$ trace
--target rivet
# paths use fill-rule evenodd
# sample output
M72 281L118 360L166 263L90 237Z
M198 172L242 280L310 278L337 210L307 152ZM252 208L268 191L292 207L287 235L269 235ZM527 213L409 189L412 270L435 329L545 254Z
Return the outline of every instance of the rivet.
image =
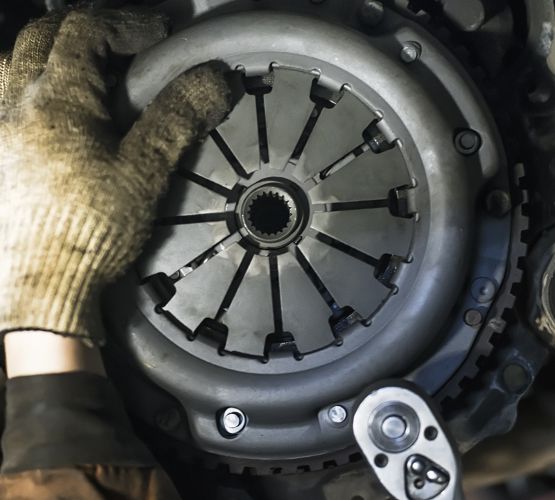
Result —
M328 416L331 422L335 424L343 424L346 420L348 415L347 411L342 405L336 405L331 407L328 411Z
M422 53L422 46L417 42L405 42L402 47L400 55L402 61L408 64L415 62L419 59Z

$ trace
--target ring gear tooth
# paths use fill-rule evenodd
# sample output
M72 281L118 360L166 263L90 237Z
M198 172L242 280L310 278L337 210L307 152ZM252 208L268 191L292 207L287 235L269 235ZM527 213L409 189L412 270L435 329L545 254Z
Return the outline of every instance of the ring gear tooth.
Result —
M466 380L471 379L475 380L481 372L479 365L479 361L492 355L495 345L495 336L502 334L508 326L506 313L514 309L516 298L517 285L521 284L523 277L522 258L527 255L528 246L523 237L529 228L529 218L525 214L528 201L528 192L523 188L524 172L523 164L517 164L514 173L514 187L521 196L520 202L513 207L512 236L509 261L507 267L507 272L493 307L482 328L477 341L466 360L455 375L436 397L443 405L450 404L464 405L464 399L471 396L471 392L467 388Z
M468 357L455 375L436 396L441 405L465 405L465 398L472 398L472 393L468 388L467 380L476 380L480 375L479 361L491 357L495 347L494 336L503 334L507 327L506 314L514 309L517 287L523 280L523 269L520 261L527 255L528 246L523 237L529 228L529 219L525 212L528 202L528 193L524 187L525 169L523 164L517 163L514 168L511 186L521 199L513 206L512 217L510 256L507 265L507 273L488 316ZM427 12L422 5L419 12L426 15L413 16L414 20L429 31L433 36L449 48L478 86L486 99L498 99L498 94L491 91L486 70L474 59L472 49L466 46L457 33L447 27L441 17L440 12Z

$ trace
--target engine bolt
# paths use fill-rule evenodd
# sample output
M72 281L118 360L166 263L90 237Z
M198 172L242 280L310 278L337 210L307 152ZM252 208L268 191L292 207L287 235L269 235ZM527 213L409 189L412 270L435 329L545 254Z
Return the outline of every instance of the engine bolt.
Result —
M400 55L402 61L408 64L417 61L420 57L422 53L422 46L418 42L414 42L410 41L412 42L407 42L403 44Z
M341 424L345 422L348 416L347 411L343 406L339 405L335 405L328 410L328 416L331 422L335 424Z
M369 27L375 27L380 24L384 17L384 6L381 1L373 0L365 0L360 7L359 14L361 22L365 25Z
M487 195L486 200L486 208L488 212L497 217L502 217L506 215L511 209L511 201L510 196L507 192L500 190L493 190Z
M456 148L459 153L467 156L475 154L480 148L482 144L482 140L480 136L476 131L470 129L466 129L458 132L455 136L454 142Z
M483 321L483 317L481 312L475 309L470 309L465 312L464 319L465 323L470 326L475 327L479 326L482 322Z
M225 437L230 437L235 436L242 432L246 426L247 422L247 418L245 414L241 410L236 408L230 407L223 412L220 417L220 430Z
M481 277L476 279L472 284L471 291L472 297L480 303L485 303L490 302L494 298L497 291L497 285L491 280L485 277Z

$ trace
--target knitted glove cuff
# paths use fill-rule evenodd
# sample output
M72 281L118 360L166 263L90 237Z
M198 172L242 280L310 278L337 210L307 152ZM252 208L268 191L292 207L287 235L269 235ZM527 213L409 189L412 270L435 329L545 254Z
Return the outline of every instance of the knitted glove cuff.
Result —
M112 269L115 264L111 259L117 247L117 238L105 218L91 210L76 210L75 206L64 206L44 200L39 206L26 203L16 207L0 207L0 212L10 210L9 216L0 216L0 233L7 236L0 244L3 260L0 271L0 334L21 330L45 330L64 335L88 338L97 343L102 343L104 336L99 317L98 295L105 280L106 269ZM29 231L29 227L38 225L33 231Z

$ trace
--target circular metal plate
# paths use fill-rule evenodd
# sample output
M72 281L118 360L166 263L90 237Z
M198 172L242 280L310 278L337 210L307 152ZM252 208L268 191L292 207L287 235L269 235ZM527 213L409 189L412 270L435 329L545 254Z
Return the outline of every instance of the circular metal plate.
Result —
M127 119L132 118L170 81L183 71L203 61L218 58L243 71L247 93L230 116L195 153L184 159L172 181L169 194L162 204L153 238L138 267L120 286L134 291L132 316L119 335L148 377L179 399L187 409L190 431L199 448L226 456L274 460L321 455L347 446L352 441L347 426L341 427L325 420L330 403L345 401L347 412L361 388L373 381L410 371L423 353L442 340L441 326L458 298L469 261L474 199L485 175L490 175L495 161L496 137L458 72L433 46L424 44L420 72L428 71L425 54L448 69L442 76L461 89L465 120L455 98L439 109L435 99L447 91L434 76L426 79L400 59L397 38L408 36L402 32L370 38L319 20L278 13L250 13L209 20L174 36L136 59L127 77ZM249 426L234 440L223 439L217 431L216 412L223 407L239 407L249 415ZM483 127L481 154L470 157L458 153L453 142L455 132L466 119Z

